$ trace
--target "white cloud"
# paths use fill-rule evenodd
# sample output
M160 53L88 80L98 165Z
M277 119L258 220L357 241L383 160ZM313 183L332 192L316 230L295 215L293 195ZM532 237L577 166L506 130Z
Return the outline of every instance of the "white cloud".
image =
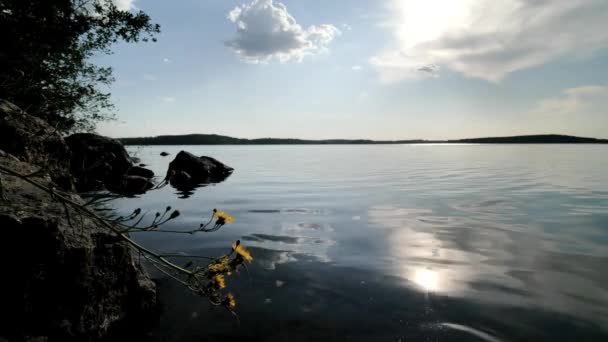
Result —
M107 8L112 3L118 10L122 11L126 11L135 10L136 8L135 4L135 0L95 0L84 3L80 10L89 14L89 15L96 16L99 14L94 10L94 5L97 4Z
M343 23L341 26L344 31L350 31L352 30L352 26L348 25L350 24Z
M119 10L124 11L128 11L135 8L134 2L136 1L134 0L111 0L117 8Z
M354 71L358 71L362 69L361 65L355 65L350 68Z
M155 75L146 73L142 75L142 78L147 81L153 81L157 80L157 77Z
M533 114L550 115L604 115L608 117L608 86L590 85L567 89L560 96L544 99L539 102L533 110Z
M236 52L242 60L253 63L266 62L274 58L280 62L301 61L305 55L310 55L325 51L330 42L341 32L334 26L329 24L313 25L305 29L296 23L295 18L289 14L284 4L270 0L254 0L249 4L235 7L226 17L237 27L235 37L224 43Z
M167 64L170 64L172 62L171 59L167 58L163 58L163 62Z
M175 97L167 96L166 97L162 97L161 100L166 103L173 103L177 100L176 99Z
M397 81L407 78L417 78L437 75L440 66L471 77L497 82L512 72L540 65L565 55L585 55L608 46L608 31L605 26L608 21L608 1L604 0L397 0L390 0L394 18L387 23L393 31L395 43L393 48L379 53L370 59L370 63L379 73L381 79L385 81ZM437 66L435 72L428 73L430 64Z

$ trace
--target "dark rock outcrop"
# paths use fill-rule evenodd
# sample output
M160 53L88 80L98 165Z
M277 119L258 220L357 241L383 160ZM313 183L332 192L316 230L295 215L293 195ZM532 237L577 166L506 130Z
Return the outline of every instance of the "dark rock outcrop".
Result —
M182 170L180 170L172 173L170 177L170 181L174 184L185 184L192 183L192 177L186 172Z
M111 191L127 195L140 194L154 186L150 179L155 175L152 171L138 166L134 166L134 162L122 144L114 139L90 133L80 133L69 136L66 141L72 153L71 164L71 173L75 179L77 190L81 192L107 189ZM145 183L141 178L147 178Z
M133 163L126 150L119 142L113 139L89 133L79 133L67 137L66 141L73 154L71 162L71 173L76 179L76 184L79 191L97 190L101 186L107 183L114 181L126 173Z
M204 156L198 157L188 152L180 151L169 165L166 177L170 184L179 189L186 188L202 184L217 183L222 181L232 174L234 169L224 164L213 158Z
M121 178L111 183L107 184L107 189L112 192L121 194L130 195L140 194L144 193L154 187L156 185L148 178L140 176L129 175L125 175Z
M155 286L132 255L130 248L116 235L58 202L44 191L21 179L0 173L0 267L4 273L0 295L0 341L97 341L113 334L124 337L127 331L137 331L137 326L150 318L156 307ZM133 163L122 146L113 144L108 139L93 135L70 139L72 150L65 139L43 120L29 115L7 102L0 102L0 165L24 174L36 173L33 179L49 188L61 188L73 201L82 203L82 199L73 192L75 185L82 185L83 178L104 188L107 180L116 180L117 190L144 191L153 185L148 178L133 175L154 176L144 169L131 170ZM72 170L79 172L75 183Z
M64 341L95 341L126 325L134 330L141 319L149 318L156 301L155 286L133 257L128 246L114 235L89 219L81 216L52 199L47 193L20 179L2 174L2 198L0 202L0 267L3 272L3 285L0 294L0 335L11 341L25 340ZM0 151L0 164L23 173L33 172L38 168L20 161L9 154ZM35 180L47 186L53 186L51 178L45 174ZM81 201L77 195L71 195L73 201Z
M164 152L164 151L160 153L161 154L159 155L164 157L170 155L168 152Z
M129 168L126 173L129 176L137 176L147 178L152 178L154 177L154 173L153 171L140 166L134 166L130 168Z
M0 100L0 149L16 157L20 160L31 164L44 166L44 172L50 174L54 182L63 189L68 191L73 189L72 178L70 174L70 167L71 153L62 136L42 119L29 115L8 102Z

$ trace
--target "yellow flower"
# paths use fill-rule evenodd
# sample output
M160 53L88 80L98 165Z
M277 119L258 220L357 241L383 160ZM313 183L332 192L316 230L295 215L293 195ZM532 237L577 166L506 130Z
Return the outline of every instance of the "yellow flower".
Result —
M215 211L213 217L217 219L217 222L215 223L224 224L229 224L233 223L233 218L228 214L222 211Z
M250 262L254 259L253 258L248 250L243 246L239 244L237 246L237 243L233 243L232 245L232 249L240 256L245 260Z
M219 289L223 289L225 286L225 280L223 275L219 274L216 274L212 279L213 282L215 286Z
M236 306L236 302L234 296L231 294L233 293L228 293L224 300L222 302L223 305L230 309L234 309Z
M228 258L224 256L219 259L213 263L208 265L208 270L213 273L224 273L230 271L229 260Z

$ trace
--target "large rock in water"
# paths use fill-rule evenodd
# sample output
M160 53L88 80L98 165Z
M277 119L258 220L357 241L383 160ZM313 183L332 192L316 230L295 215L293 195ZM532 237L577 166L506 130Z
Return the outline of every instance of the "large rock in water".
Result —
M155 185L150 180L155 174L150 170L135 166L133 161L124 147L118 140L90 133L78 133L67 137L66 141L72 152L71 165L71 173L75 177L77 190L82 192L105 189L129 195L143 193Z
M44 165L44 172L50 174L54 182L65 190L72 190L73 186L70 171L71 152L63 138L56 130L41 119L27 114L7 101L0 100L0 149L16 157L22 161L36 165Z
M232 173L234 169L213 158L204 156L198 157L188 152L180 151L169 165L166 178L173 186L180 188L202 184L216 183L224 180Z
M135 332L141 319L149 319L154 310L156 301L155 286L132 255L128 246L112 233L85 217L81 216L52 199L47 193L20 179L3 174L1 179L0 218L0 268L3 272L2 289L0 293L0 340L22 341L97 341L109 334L118 333L125 327ZM33 172L38 168L23 162L0 150L0 165L25 173ZM34 179L46 186L52 186L51 179L46 175ZM72 195L74 201L81 201L77 195Z

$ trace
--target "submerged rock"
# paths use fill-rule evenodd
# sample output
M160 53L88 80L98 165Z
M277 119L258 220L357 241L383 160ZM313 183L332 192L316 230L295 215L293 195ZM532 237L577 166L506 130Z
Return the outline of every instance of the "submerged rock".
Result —
M234 169L213 158L204 156L198 157L188 152L180 151L169 165L166 177L170 184L179 189L184 188L193 187L201 184L218 183L230 176Z
M0 225L2 232L0 243L0 266L3 271L3 285L0 294L0 335L10 340L87 341L96 341L124 327L134 330L154 312L156 300L155 285L132 255L129 247L116 236L98 224L63 206L45 192L18 178L2 174L2 194L4 198L0 200ZM0 164L23 173L33 172L38 168L20 161L3 151L0 155ZM51 178L43 175L34 179L49 188L53 186ZM78 202L83 201L76 195L70 195L72 200Z

